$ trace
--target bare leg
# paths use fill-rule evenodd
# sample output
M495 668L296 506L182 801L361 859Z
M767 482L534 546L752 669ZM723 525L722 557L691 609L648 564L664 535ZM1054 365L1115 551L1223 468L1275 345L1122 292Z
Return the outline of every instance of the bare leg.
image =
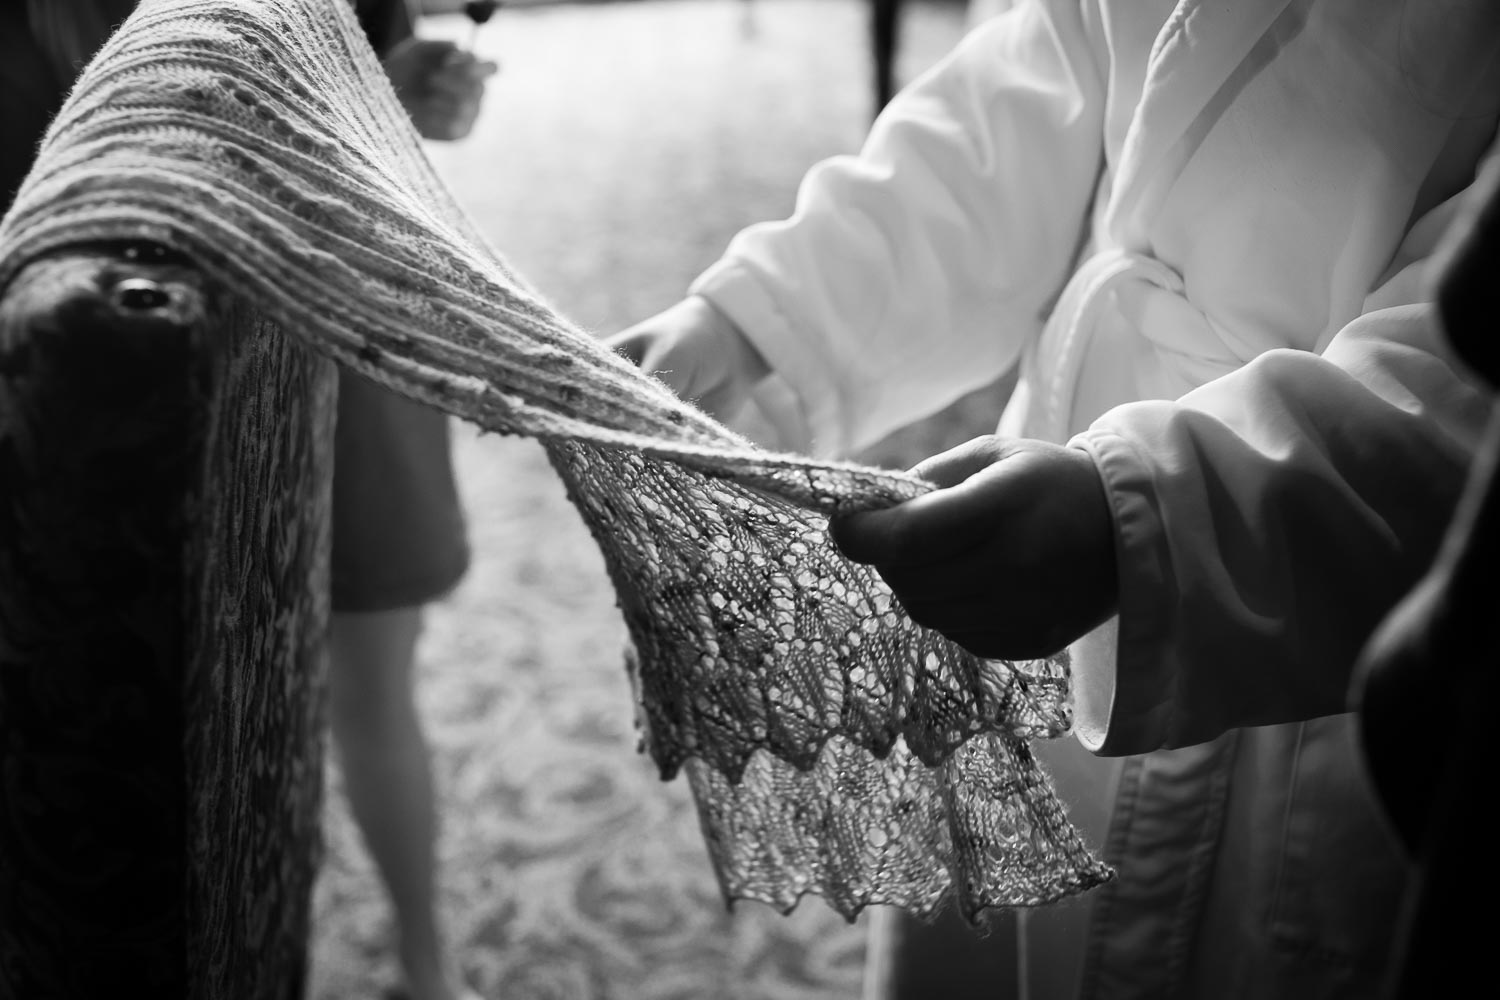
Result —
M421 607L370 613L334 613L331 628L330 710L334 739L340 756L349 804L391 900L398 927L400 960L412 1000L457 1000L469 996L455 962L447 955L435 905L435 842L437 823L430 762L413 697L413 659L422 624Z

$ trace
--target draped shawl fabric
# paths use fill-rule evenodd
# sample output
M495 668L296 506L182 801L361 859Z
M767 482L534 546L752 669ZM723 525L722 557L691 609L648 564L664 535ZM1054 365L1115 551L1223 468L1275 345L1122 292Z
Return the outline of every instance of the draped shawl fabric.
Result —
M337 361L401 393L498 432L539 438L605 556L635 648L629 659L643 744L667 779L686 766L711 856L727 899L752 898L789 910L805 892L820 894L850 919L865 905L885 902L928 914L950 896L971 916L988 906L1041 904L1096 885L1111 875L1081 844L1026 743L1063 734L1070 723L1065 659L1018 663L981 660L909 620L875 573L842 558L826 539L826 515L893 504L930 488L908 475L757 450L559 317L490 249L435 176L405 115L344 0L145 0L84 73L44 141L36 165L0 228L0 289L29 261L57 247L96 240L151 240L189 254L205 272Z

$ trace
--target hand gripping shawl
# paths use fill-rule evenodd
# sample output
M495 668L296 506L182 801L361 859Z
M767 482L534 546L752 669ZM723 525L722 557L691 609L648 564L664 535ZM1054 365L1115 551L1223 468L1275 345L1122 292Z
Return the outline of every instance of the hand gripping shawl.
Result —
M805 892L819 893L850 920L865 905L884 902L929 915L949 896L972 918L985 907L1039 904L1094 886L1111 875L1079 842L1026 740L1061 736L1071 724L1065 659L1020 663L981 660L909 620L875 572L844 560L826 538L826 515L894 504L931 488L908 475L763 451L721 426L557 315L493 252L446 192L344 0L145 0L87 68L45 139L34 168L0 229L0 289L32 258L69 243L124 239L157 241L191 256L206 273L336 360L391 389L495 431L539 438L604 554L635 649L629 660L643 745L667 779L686 766L708 847L726 899L754 898L788 911Z

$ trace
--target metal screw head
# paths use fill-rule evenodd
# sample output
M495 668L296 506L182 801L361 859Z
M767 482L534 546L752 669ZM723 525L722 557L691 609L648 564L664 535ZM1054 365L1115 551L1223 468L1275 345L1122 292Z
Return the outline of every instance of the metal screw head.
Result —
M121 281L115 285L113 297L116 306L123 310L141 312L158 310L170 304L172 300L170 292L155 281L142 278L130 278Z

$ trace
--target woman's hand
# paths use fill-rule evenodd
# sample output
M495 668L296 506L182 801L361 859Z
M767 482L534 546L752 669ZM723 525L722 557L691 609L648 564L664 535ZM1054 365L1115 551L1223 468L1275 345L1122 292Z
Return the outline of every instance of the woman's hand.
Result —
M608 339L606 344L669 386L680 397L692 401L718 420L729 421L745 405L755 384L770 373L767 364L734 323L702 297L692 296Z
M941 488L892 508L836 517L829 526L835 542L850 560L875 565L914 621L940 632L980 657L1027 660L1053 654L1112 616L1118 605L1114 526L1100 476L1086 452L1034 440L979 437L919 464L911 471Z

